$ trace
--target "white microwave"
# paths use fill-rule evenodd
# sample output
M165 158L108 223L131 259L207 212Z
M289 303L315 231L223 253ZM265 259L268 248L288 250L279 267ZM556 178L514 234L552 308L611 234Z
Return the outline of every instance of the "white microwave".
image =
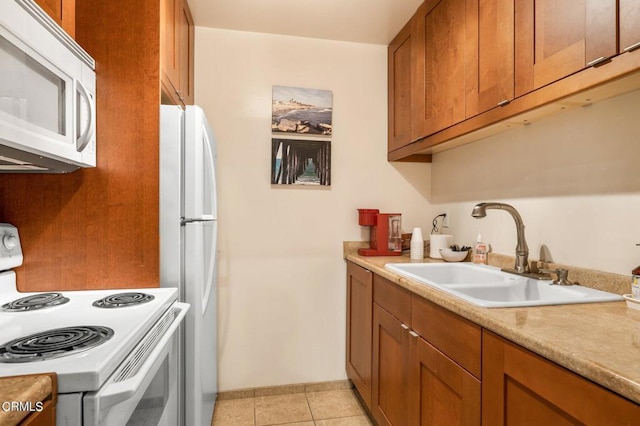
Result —
M96 90L95 61L32 0L2 0L2 10L0 14L0 172L57 173L71 172L81 167L96 167Z

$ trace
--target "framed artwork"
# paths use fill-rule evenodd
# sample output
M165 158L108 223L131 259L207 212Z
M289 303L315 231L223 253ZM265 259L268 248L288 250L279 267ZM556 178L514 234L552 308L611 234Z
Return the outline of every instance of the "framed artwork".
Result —
M327 186L331 184L331 140L284 139L272 138L271 184L300 185L323 185Z
M325 90L279 86L273 86L272 115L271 184L278 185L316 185L329 186L331 182L331 149L333 101L332 91Z
M318 135L330 138L332 134L332 92L327 90L310 89L280 86L273 86L272 123L272 134L285 133L303 135Z

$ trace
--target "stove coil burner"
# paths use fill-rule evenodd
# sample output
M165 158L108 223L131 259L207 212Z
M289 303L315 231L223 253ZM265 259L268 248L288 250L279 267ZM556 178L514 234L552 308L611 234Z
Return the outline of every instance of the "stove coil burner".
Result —
M127 293L123 293L113 294L93 302L93 306L101 308L118 308L137 305L149 302L153 300L154 296L149 294L137 292L129 292Z
M114 332L111 328L99 326L78 326L53 329L19 338L4 344L0 345L0 363L21 363L48 360L74 354L97 346L107 341L113 336Z
M43 293L39 294L28 296L15 300L6 304L2 305L2 310L12 312L20 312L38 310L60 305L69 302L69 298L65 297L60 293Z

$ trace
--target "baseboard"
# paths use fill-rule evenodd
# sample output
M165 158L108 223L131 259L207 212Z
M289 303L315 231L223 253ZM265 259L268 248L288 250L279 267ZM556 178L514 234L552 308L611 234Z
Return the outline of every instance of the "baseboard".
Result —
M243 389L219 392L217 396L217 400L227 400L278 395L336 390L351 389L353 386L352 381L348 380L341 380L325 382L307 383L275 386Z

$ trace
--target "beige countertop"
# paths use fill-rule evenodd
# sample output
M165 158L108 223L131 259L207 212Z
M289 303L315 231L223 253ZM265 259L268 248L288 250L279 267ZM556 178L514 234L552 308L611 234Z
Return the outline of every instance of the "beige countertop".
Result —
M51 376L44 374L42 375L36 375L5 377L0 377L0 425L13 425L17 424L31 413L28 411L19 411L12 409L10 404L15 402L30 403L32 407L36 408L36 403L43 401L52 393L54 384Z
M358 255L354 243L345 243L344 258L361 266L477 324L557 363L640 404L640 310L629 309L624 301L616 302L516 308L485 308L474 305L434 288L386 270L384 265L388 263L411 262L408 255L383 257L367 257ZM424 259L429 262L434 260Z

